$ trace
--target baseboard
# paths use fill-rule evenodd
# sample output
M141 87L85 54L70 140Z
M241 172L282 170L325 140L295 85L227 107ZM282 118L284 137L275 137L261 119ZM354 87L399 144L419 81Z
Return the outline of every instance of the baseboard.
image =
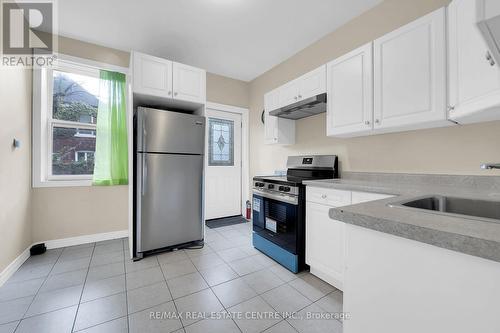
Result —
M37 242L30 245L0 273L0 287L9 279L30 256L30 249L34 244L45 243L47 249L51 249L84 244L102 241L122 238L130 236L128 230L123 230L119 231L102 233L80 236L61 239L51 240L43 242Z
M129 236L129 230L122 230L120 231L94 234L60 239L46 241L44 242L36 242L39 243L45 243L47 249L53 249L58 248L78 245L96 242L110 240L127 237Z
M30 252L29 250L31 246L26 249L16 258L1 272L0 273L0 287L9 279L30 256Z

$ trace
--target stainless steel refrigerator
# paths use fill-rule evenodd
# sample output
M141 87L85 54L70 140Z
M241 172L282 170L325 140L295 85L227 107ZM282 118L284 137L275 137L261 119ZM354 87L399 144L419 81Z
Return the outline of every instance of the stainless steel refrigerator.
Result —
M136 182L135 191L136 195L135 210L136 214L135 229L135 256L141 258L145 252L179 245L202 240L204 232L203 217L203 183L205 132L205 117L169 111L138 107L135 122L136 148Z

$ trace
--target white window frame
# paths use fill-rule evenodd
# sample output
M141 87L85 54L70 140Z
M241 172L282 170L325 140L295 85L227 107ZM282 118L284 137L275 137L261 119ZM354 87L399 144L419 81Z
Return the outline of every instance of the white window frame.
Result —
M53 78L53 70L58 70L90 76L99 77L99 71L102 69L128 74L128 69L121 67L97 62L65 55L59 54L57 63L51 68L33 69L33 136L32 155L33 153L32 179L33 187L92 186L92 175L52 175L52 143L53 127L78 128L83 129L96 130L96 125L77 122L52 119L52 100ZM92 135L82 134L81 137L92 137Z
M75 161L79 162L78 154L83 153L84 155L83 161L87 161L89 156L89 154L95 154L95 152L91 151L83 151L77 150L79 151L75 151Z

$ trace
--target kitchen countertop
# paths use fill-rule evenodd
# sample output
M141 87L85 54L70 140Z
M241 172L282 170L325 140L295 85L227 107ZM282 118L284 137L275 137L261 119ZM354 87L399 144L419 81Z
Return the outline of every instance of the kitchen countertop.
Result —
M347 179L335 179L303 182L308 186L321 187L342 190L391 194L395 197L331 209L329 212L330 218L351 224L460 252L500 262L500 223L476 219L442 215L405 207L391 207L387 204L395 203L424 195L442 195L496 201L500 202L500 177L470 176L411 175L405 174L377 174L349 173Z

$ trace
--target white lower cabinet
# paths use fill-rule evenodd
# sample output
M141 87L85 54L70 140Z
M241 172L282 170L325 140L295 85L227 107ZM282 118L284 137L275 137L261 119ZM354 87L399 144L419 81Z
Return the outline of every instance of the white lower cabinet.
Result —
M479 332L484 333L500 333L500 317L498 313L500 306L500 263L416 241L353 225L347 224L345 230L347 255L343 299L343 311L352 315L349 319L344 321L343 333L371 332L398 333L446 332L461 333Z
M341 221L334 220L329 217L329 209L334 208L392 197L392 195L331 189L320 187L308 186L306 190L306 234L305 245L306 249L305 258L306 264L310 265L310 272L330 284L341 290L344 288L344 278L346 263L346 224Z
M311 273L317 276L332 285L341 290L343 289L345 258L345 223L330 219L328 215L329 211L332 207L307 201L306 206L306 262L310 267Z

